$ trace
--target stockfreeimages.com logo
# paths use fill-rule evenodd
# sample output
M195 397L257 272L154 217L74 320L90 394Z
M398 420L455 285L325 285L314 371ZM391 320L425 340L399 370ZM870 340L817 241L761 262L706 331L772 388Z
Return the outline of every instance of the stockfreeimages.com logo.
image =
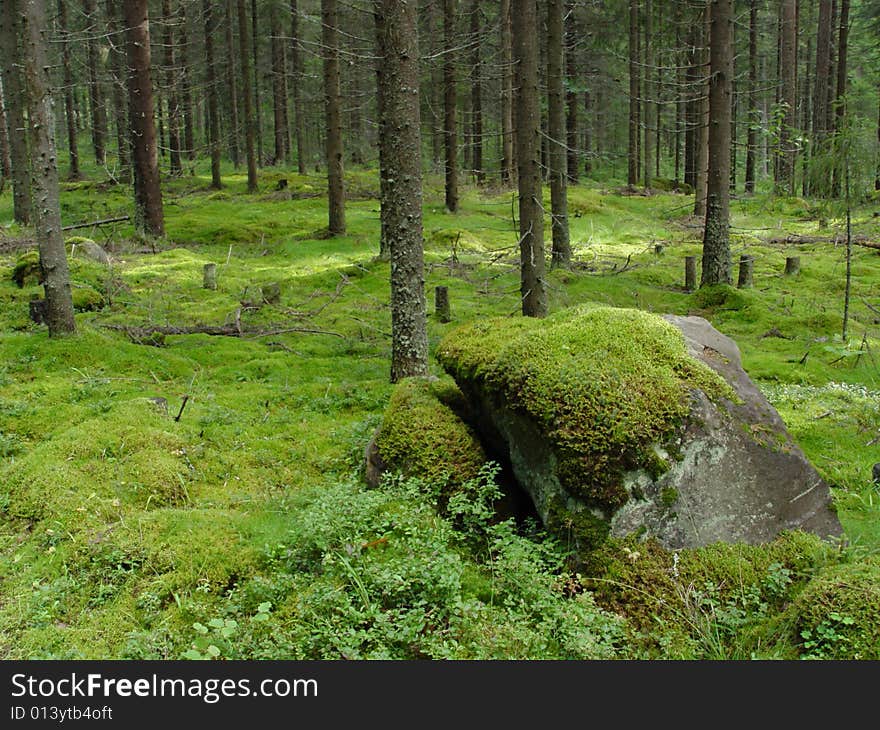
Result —
M251 682L251 678L233 679L168 678L155 675L133 679L126 678L106 677L98 673L92 673L82 676L75 673L59 679L34 677L23 673L12 675L12 698L62 699L99 697L108 699L137 697L148 698L174 697L185 698L199 698L211 705L223 698L242 697L266 698L273 697L317 697L318 683L314 678L304 679L269 678Z

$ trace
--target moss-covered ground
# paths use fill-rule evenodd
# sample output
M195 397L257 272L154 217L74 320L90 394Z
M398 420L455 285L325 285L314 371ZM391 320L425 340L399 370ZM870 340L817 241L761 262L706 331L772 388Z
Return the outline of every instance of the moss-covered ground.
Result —
M195 175L165 181L166 240L142 240L126 222L71 231L102 244L113 256L110 268L77 255L70 261L74 288L101 293L106 306L76 313L78 335L54 341L28 319L28 302L42 291L32 280L18 287L11 274L32 233L11 223L11 192L0 195L0 652L3 658L567 657L602 658L633 655L641 644L622 630L620 617L640 626L613 595L600 605L561 574L559 554L533 529L529 535L494 523L486 511L494 489L487 473L441 517L409 482L390 482L381 490L365 490L362 479L363 450L390 399L389 264L377 261L379 221L375 170L349 171L348 235L327 239L323 177L264 170L257 195L245 195L245 175L226 170L224 190L209 191L207 171L200 164ZM569 191L575 268L549 272L551 311L587 303L705 316L741 345L745 370L763 387L808 456L830 483L850 545L836 568L802 605L840 604L826 593L856 556L880 554L880 494L870 475L880 452L880 257L877 250L854 246L849 341L841 341L845 264L841 220L807 201L759 195L733 202L733 253L755 256L755 287L711 298L683 291L684 257L700 253L699 224L687 216L693 198L669 193L632 197L592 181ZM453 318L448 325L428 316L431 349L456 325L520 313L512 191L465 188L460 214L444 211L440 179L428 177L424 213L429 314L435 285L449 287ZM653 624L652 656L708 656L694 641L695 617L743 606L700 585L704 602L682 593L695 614L665 613ZM777 636L789 636L784 655L827 656L866 639L846 633L856 617L839 607L808 625L779 617ZM130 190L89 180L62 185L64 225L130 214ZM778 613L798 607L788 573L807 569L782 556L763 565L757 583L792 600L778 600ZM241 326L243 337L166 333L162 347L135 342L147 327ZM854 212L854 233L880 241L876 204L864 204ZM201 287L206 263L218 265L217 290ZM868 561L857 576L858 590L876 591ZM784 277L785 256L801 255L801 274ZM804 244L767 242L792 234L828 239ZM270 304L259 293L280 284L280 300ZM275 190L280 176L289 179L288 190Z

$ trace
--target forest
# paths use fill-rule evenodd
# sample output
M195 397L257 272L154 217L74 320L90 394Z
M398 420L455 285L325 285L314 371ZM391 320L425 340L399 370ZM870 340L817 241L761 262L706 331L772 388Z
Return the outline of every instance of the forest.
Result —
M0 0L0 659L371 660L880 660L880 1L867 0Z

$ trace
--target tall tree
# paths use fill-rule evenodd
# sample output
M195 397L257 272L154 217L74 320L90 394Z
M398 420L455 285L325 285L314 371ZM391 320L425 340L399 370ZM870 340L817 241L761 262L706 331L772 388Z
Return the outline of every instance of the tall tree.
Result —
M83 0L84 9L87 25L87 61L89 80L89 93L92 121L92 138L96 163L102 166L106 164L106 149L107 127L106 114L100 69L98 39L103 33L102 26L97 11L96 0Z
M257 127L252 88L251 45L245 0L237 0L239 38L241 53L242 85L242 93L244 105L245 142L247 166L247 192L252 193L257 192L257 168L255 144Z
M0 61L2 65L2 78L6 108L7 135L9 140L13 189L13 215L16 222L27 225L30 221L32 209L28 146L24 112L24 91L20 65L13 61L21 56L20 41L22 33L20 14L16 10L18 0L9 0L4 11L0 15Z
M516 104L515 137L518 172L521 290L522 313L526 316L541 317L546 316L548 308L546 292L540 154L540 99L538 81L538 43L535 31L539 24L535 0L511 0L513 55L516 72L514 87L517 91Z
M344 174L339 56L339 28L337 0L321 0L325 111L326 133L326 145L325 149L327 166L329 211L328 218L328 230L331 235L342 235L346 232L345 209Z
M104 8L109 44L109 57L111 72L111 94L115 123L119 180L127 183L131 181L130 142L130 131L128 115L128 105L126 99L125 56L125 45L124 32L120 29L119 14L119 4L111 0L105 0Z
M64 80L64 102L68 149L69 165L67 177L70 180L78 180L81 176L79 161L76 120L74 105L74 92L73 69L71 61L67 7L66 0L58 0L58 22L62 36L61 41L62 61Z
M455 32L456 0L443 0L443 67L444 113L445 171L445 201L447 209L451 212L456 212L458 208L458 171L457 148L457 123L456 118L457 92L455 66L455 55L456 39Z
M287 87L285 69L285 55L281 35L280 23L277 4L272 2L269 9L270 15L270 36L273 100L274 148L274 163L278 164L285 158L290 147L286 113L287 103Z
M579 142L578 119L579 97L576 88L579 81L575 50L576 46L577 30L574 13L574 6L572 2L566 2L566 14L568 22L565 26L565 42L566 108L567 175L570 182L577 183L579 178L579 161L578 148Z
M190 38L191 30L190 0L180 0L178 7L179 16L177 26L178 43L180 48L179 91L184 140L183 143L186 159L194 160L196 156L194 133L194 113L192 93L193 62Z
M733 73L733 0L711 0L709 45L710 55L707 198L703 245L701 286L723 283L731 284L730 263L729 219L731 146L731 104Z
M302 80L299 31L299 13L297 0L290 0L291 25L290 54L292 86L291 91L294 110L294 133L297 155L297 169L300 174L304 174L306 170L305 165L304 128L304 115L302 104L301 84Z
M381 69L378 79L381 84L379 116L387 131L380 151L385 182L381 204L391 251L392 383L408 376L428 375L428 345L424 288L424 263L423 259L419 87L419 59L416 4L410 0L373 0Z
M481 55L483 39L482 32L483 19L480 0L472 0L470 19L470 28L472 48L471 61L471 72L472 76L471 93L471 164L477 184L483 184L485 177L485 172L483 168L483 124L482 101L482 76L483 72Z
M655 94L651 76L654 65L653 50L653 9L652 0L644 0L644 97L642 114L644 121L644 138L643 151L644 155L643 172L644 188L650 188L652 171L655 165L654 154L655 148L654 131L652 125L656 112L656 106L654 102Z
M229 128L227 134L230 147L230 153L234 167L238 168L240 164L240 123L238 111L238 98L237 79L235 59L238 55L235 50L234 41L234 15L233 0L226 0L225 7L225 31L227 86L229 118Z
M745 193L755 193L756 173L757 139L759 126L758 87L758 0L749 0L749 60L748 83L748 120L746 151L745 180Z
M68 266L64 241L62 236L60 210L60 196L53 122L49 56L48 51L48 28L45 0L23 0L21 10L23 14L24 36L22 40L25 52L22 64L26 82L31 159L31 181L34 204L34 223L38 238L40 265L46 304L46 321L51 338L76 332ZM19 12L13 0L7 0L1 9L5 17Z
M253 57L253 69L254 77L252 81L253 98L254 128L257 160L264 160L262 125L262 106L260 94L259 72L260 68L259 53L259 42L260 36L259 29L257 0L251 0L251 15L252 33L250 37L251 41L251 50Z
M629 132L628 155L628 169L627 182L629 187L635 187L638 183L639 171L638 141L640 132L639 127L639 112L640 80L638 50L639 18L639 0L629 0L629 44L628 48L629 58Z
M514 74L512 45L511 8L511 0L501 0L500 4L499 21L501 32L502 64L501 91L501 121L502 145L501 178L502 183L509 184L513 181L516 164L514 160L513 103L513 80Z
M6 106L2 85L2 78L0 78L0 176L2 176L2 181L0 181L0 190L5 184L6 180L10 178L12 174L12 166L7 125Z
M776 184L777 190L790 195L794 193L794 182L796 150L795 145L795 133L797 98L796 79L797 17L797 0L781 0L780 43L780 103L781 107L778 158L778 168Z
M815 90L813 96L813 107L812 118L814 143L818 145L827 136L827 92L831 60L831 38L832 34L831 21L831 0L820 0L816 41Z
M213 42L218 30L218 21L215 12L214 3L210 0L203 0L202 6L205 28L205 37L204 41L206 60L206 88L210 153L211 157L212 187L219 190L222 186L221 173L221 146L218 97L218 75L215 62Z
M569 267L571 263L571 249L569 233L567 190L567 168L564 81L564 0L547 0L547 73L548 95L549 172L551 193L552 235L551 261L553 266Z
M698 125L695 136L695 193L694 216L700 218L706 217L706 201L708 192L709 122L709 84L710 80L707 71L710 65L710 54L709 43L712 3L708 0L702 0L702 34L700 54L702 58L700 75L699 98L699 112Z
M158 154L151 75L151 53L148 8L148 0L129 0L123 4L126 39L129 101L135 201L135 225L138 230L153 236L164 236L164 214L158 164Z
M167 95L168 113L168 129L170 172L171 176L178 176L182 173L181 154L181 126L175 53L174 28L177 18L177 13L172 10L171 0L162 0L163 27L162 42L164 53L164 83Z

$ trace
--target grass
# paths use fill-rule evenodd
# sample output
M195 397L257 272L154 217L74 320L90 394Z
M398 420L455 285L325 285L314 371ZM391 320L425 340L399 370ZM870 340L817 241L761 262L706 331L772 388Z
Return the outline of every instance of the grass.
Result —
M28 302L41 288L18 288L9 278L17 256L10 243L30 235L11 222L11 193L0 195L0 350L0 657L175 658L210 645L192 625L218 618L237 620L240 658L316 655L323 636L339 656L486 656L492 643L532 658L539 656L610 656L619 633L592 606L580 605L577 616L607 632L608 642L586 647L582 637L552 633L538 613L564 623L549 565L533 561L512 535L481 536L482 552L463 547L452 529L404 490L367 500L359 480L363 451L388 402L390 345L389 264L377 261L379 223L375 170L349 172L348 234L326 240L325 179L281 170L263 172L258 195L245 195L246 176L226 169L222 192L208 190L209 177L201 162L193 175L164 182L167 239L150 246L126 223L74 231L102 243L114 255L111 269L75 259L72 278L100 290L111 303L101 311L77 313L78 336L54 341L28 320ZM869 554L880 550L880 495L871 481L871 465L880 458L878 302L880 297L880 258L873 249L854 248L851 341L841 341L844 247L830 243L785 246L764 241L788 233L827 235L842 222L813 220L809 202L760 196L733 202L735 261L743 251L755 256L755 288L711 305L683 290L683 257L700 252L699 230L687 215L692 198L671 194L628 196L592 182L571 189L571 236L578 267L548 273L551 311L585 302L705 316L740 344L746 370L762 386L811 460L832 485L839 514L850 541ZM445 212L438 179L427 179L424 212L429 313L434 285L449 286L454 321L446 325L428 316L431 352L449 329L464 322L520 313L511 191L464 189L460 213ZM88 181L62 186L64 224L130 214L130 190ZM404 586L387 599L394 632L374 613L402 565L427 551L443 556L448 582L438 574L436 605L451 606L440 620L423 603L428 587L408 592L418 576L400 572ZM276 332L263 336L167 335L164 348L133 343L119 327L224 325L237 319L247 328ZM280 283L281 301L256 310L241 308L258 286ZM880 239L880 224L867 205L855 211L855 232ZM317 525L330 525L327 540L292 558L289 552ZM800 254L803 269L796 279L782 276L785 255ZM202 289L202 267L218 264L218 289ZM396 535L389 551L348 549ZM359 527L344 505L360 504L372 522ZM366 624L366 639L342 642L339 637ZM273 606L271 620L255 620L258 604ZM517 614L505 601L515 597L533 613ZM506 583L489 554L505 559ZM280 176L289 178L288 192L273 189ZM416 651L427 630L438 635ZM542 644L542 630L558 639Z

